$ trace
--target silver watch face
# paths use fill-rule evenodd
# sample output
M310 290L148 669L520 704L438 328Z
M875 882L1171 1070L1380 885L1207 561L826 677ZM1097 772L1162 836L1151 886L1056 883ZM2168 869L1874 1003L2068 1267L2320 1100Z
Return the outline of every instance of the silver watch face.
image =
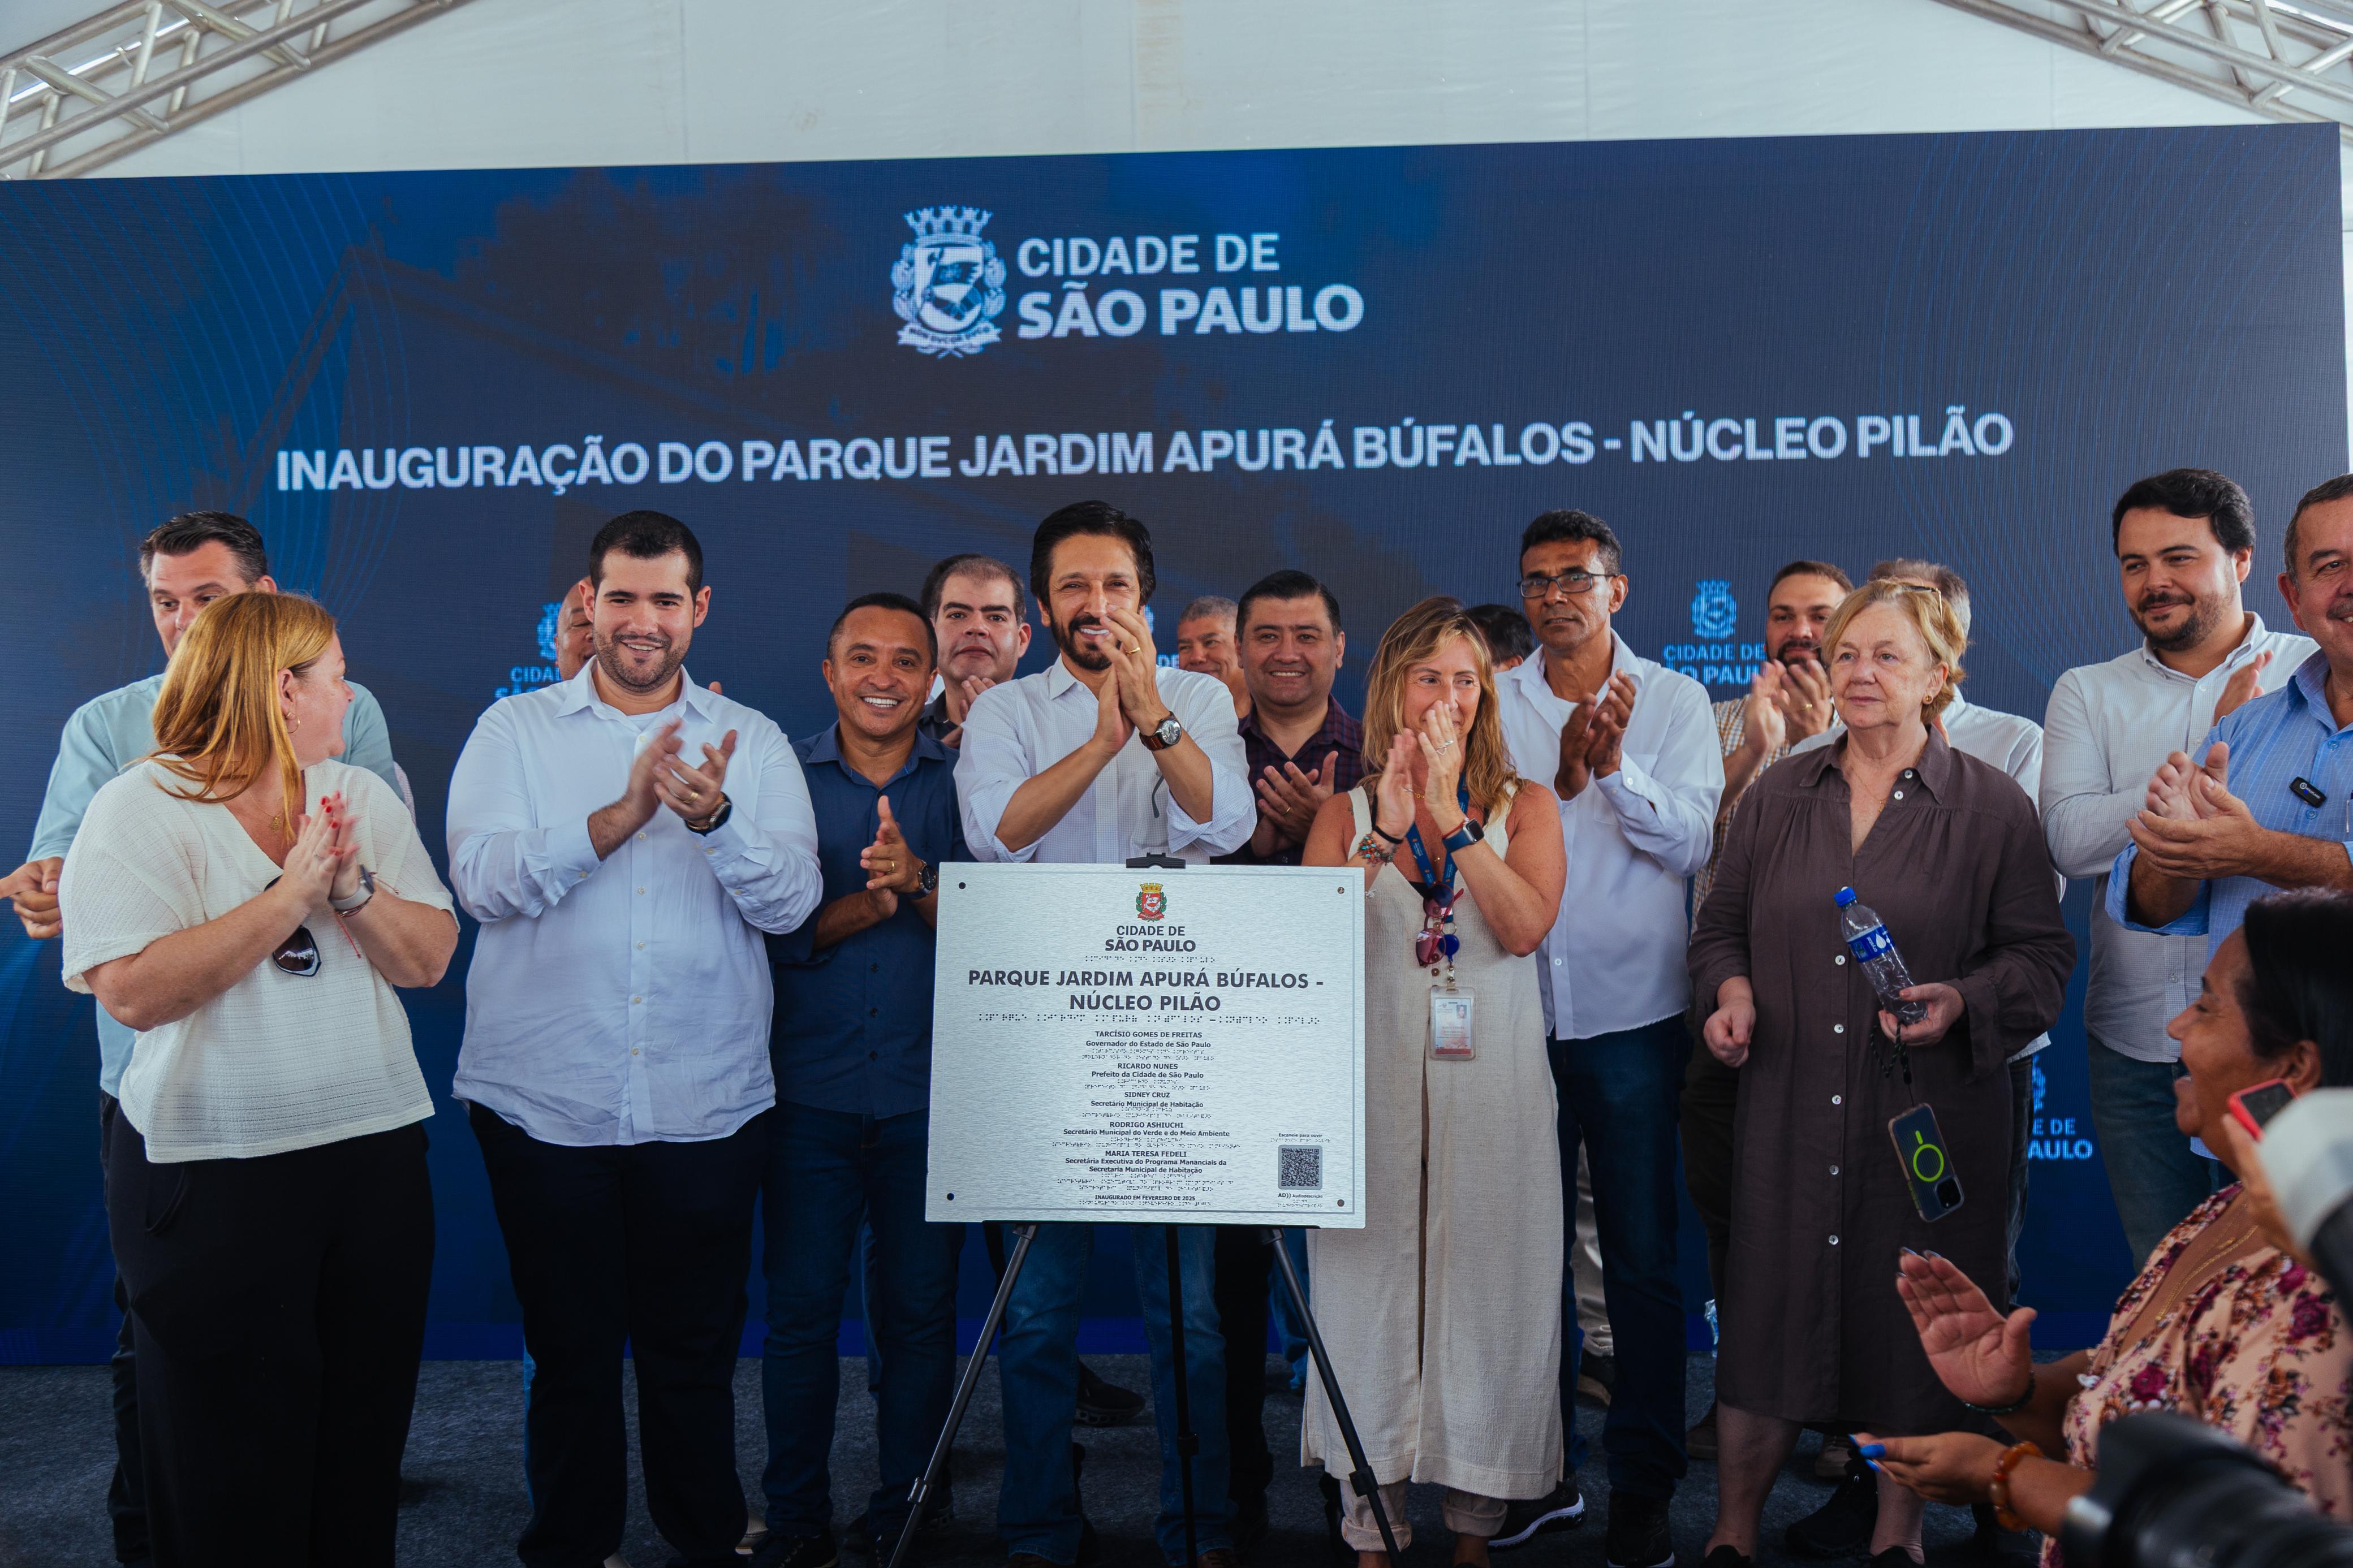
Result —
M1182 725L1173 715L1163 720L1155 728L1155 736L1164 747L1175 744L1182 735Z

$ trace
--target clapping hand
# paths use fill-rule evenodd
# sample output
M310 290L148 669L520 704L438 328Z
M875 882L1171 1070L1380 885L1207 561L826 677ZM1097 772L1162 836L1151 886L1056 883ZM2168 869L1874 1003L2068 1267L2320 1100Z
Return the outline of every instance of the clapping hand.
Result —
M1412 741L1424 765L1426 779L1421 794L1422 805L1443 833L1459 831L1464 816L1458 800L1458 784L1463 766L1463 749L1451 704L1441 701L1434 703L1424 712L1419 728L1412 733Z
M2267 650L2257 655L2231 677L2217 702L2213 717L2217 722L2253 698L2262 694L2261 676L2274 657Z
M1782 665L1769 659L1760 665L1752 679L1749 694L1744 702L1744 744L1760 762L1779 749L1788 739L1789 726Z
M729 730L716 749L705 742L701 747L705 761L700 768L687 765L680 757L674 737L670 753L655 764L653 784L661 801L690 825L704 822L717 814L724 801L724 778L737 742L737 731Z
M327 820L339 849L349 849L340 860L328 895L332 901L349 901L361 892L361 866L357 840L358 822L342 791L322 796L320 805L321 816Z
M1414 825L1416 798L1412 782L1412 765L1419 754L1419 742L1411 732L1401 731L1392 736L1388 759L1377 778L1374 805L1374 825L1393 840L1401 841Z
M1158 691L1156 652L1151 634L1138 613L1113 606L1106 608L1104 617L1113 629L1112 647L1108 652L1113 673L1120 703L1131 725L1140 730L1155 726L1169 712Z
M327 904L343 873L345 861L357 862L357 846L345 841L334 816L325 809L315 815L297 814L295 841L286 855L278 884L290 899L298 900L304 915Z
M1928 1362L1948 1392L1966 1404L1997 1408L2017 1403L2028 1390L2032 1374L2029 1331L2037 1314L2032 1308L2020 1308L2005 1317L1996 1311L1981 1289L1957 1267L1941 1257L1905 1249L1900 1257L1896 1289L1914 1322Z
M1819 660L1808 658L1787 664L1772 662L1766 667L1779 669L1777 695L1786 718L1788 739L1792 742L1804 740L1825 730L1835 715L1827 673Z
M1577 704L1564 727L1560 742L1560 766L1556 781L1556 792L1564 802L1579 795L1594 776L1606 776L1620 770L1622 741L1637 692L1631 676L1622 671L1613 675L1599 697Z
M1090 742L1107 755L1115 755L1134 731L1134 727L1124 710L1120 681L1115 676L1102 682L1096 692L1098 705L1097 722Z
M1256 785L1261 817L1271 823L1281 839L1293 843L1304 843L1319 809L1334 795L1338 752L1329 752L1316 773L1310 774L1288 760L1278 768L1270 764Z
M28 938L38 941L59 935L61 929L58 890L62 867L62 857L51 857L26 862L0 882L0 897L11 900Z
M887 795L878 800L879 826L874 842L860 854L860 864L870 876L865 889L884 918L895 912L900 897L915 898L922 897L922 876L926 864L907 847Z
M2185 770L2186 756L2176 752L2152 780L2146 808L2126 825L2129 835L2154 870L2179 880L2196 881L2243 874L2253 862L2265 832L2243 801L2227 789L2228 748L2217 742L2201 767Z

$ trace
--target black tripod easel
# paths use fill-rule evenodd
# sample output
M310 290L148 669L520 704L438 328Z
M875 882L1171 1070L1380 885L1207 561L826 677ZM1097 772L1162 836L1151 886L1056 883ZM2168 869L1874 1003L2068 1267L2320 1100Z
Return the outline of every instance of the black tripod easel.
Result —
M921 1524L924 1506L946 1462L1039 1224L1029 1222L1012 1226L1017 1238L929 1463L910 1491L911 1510L886 1568L901 1568ZM1311 1352L1354 1468L1348 1481L1357 1495L1368 1498L1386 1551L1393 1563L1399 1553L1375 1477L1334 1372L1303 1289L1276 1231L1270 1234L1285 1289L1306 1330ZM1170 1320L1170 1341L1182 1512L1187 1564L1199 1560L1192 1466L1200 1441L1191 1426L1178 1226L1164 1223ZM1184 869L1187 862L1162 855L1146 855L1124 862L1129 869Z

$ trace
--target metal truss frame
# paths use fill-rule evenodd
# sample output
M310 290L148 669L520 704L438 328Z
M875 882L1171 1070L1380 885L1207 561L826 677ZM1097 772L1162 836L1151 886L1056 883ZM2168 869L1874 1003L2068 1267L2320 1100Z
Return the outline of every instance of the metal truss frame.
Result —
M83 174L440 13L465 0L125 0L0 60L0 178L63 178Z
M2242 110L2284 121L2336 123L2346 142L2353 142L2353 0L1941 0L1941 3L2218 99Z

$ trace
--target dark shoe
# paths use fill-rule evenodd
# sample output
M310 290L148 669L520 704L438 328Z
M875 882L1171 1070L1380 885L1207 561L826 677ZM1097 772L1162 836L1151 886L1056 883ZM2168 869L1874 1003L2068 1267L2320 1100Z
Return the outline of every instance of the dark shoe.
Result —
M1578 1396L1603 1408L1609 1406L1617 1379L1615 1355L1588 1352L1582 1354L1576 1392Z
M1717 1458L1719 1450L1716 1404L1712 1402L1707 1413L1686 1433L1686 1450L1690 1459L1712 1462Z
M1504 1521L1488 1543L1491 1551L1507 1550L1522 1546L1541 1534L1577 1529L1584 1521L1587 1506L1573 1478L1564 1480L1542 1499L1509 1501Z
M1825 1436L1821 1448L1813 1464L1813 1474L1817 1479L1836 1481L1845 1478L1854 1467L1854 1445L1851 1436L1842 1433Z
M1079 1386L1074 1415L1080 1424L1093 1426L1122 1426L1135 1419L1145 1409L1146 1401L1142 1394L1103 1380L1082 1362L1079 1365Z
M894 1549L901 1524L896 1520L877 1530L869 1510L855 1518L846 1530L841 1549L854 1555L875 1555L879 1563L887 1564L891 1551ZM918 1531L918 1542L936 1534L953 1517L953 1491L945 1487L933 1492L926 1500L923 1522ZM871 1542L879 1536L884 1543L879 1554L871 1552Z
M1755 1560L1728 1545L1718 1546L1705 1554L1701 1568L1755 1568Z
M1610 1497L1607 1530L1606 1558L1609 1568L1673 1568L1676 1559L1672 1545L1669 1516L1669 1500L1650 1498L1615 1491Z
M1859 1460L1852 1463L1822 1508L1788 1526L1784 1538L1788 1549L1798 1555L1818 1559L1851 1558L1864 1555L1877 1521L1878 1486L1876 1475Z
M812 1536L786 1535L771 1531L747 1560L752 1568L835 1568L839 1559L829 1532Z
M1269 1529L1269 1512L1263 1490L1254 1493L1243 1493L1232 1499L1232 1522L1230 1531L1237 1555L1246 1555L1263 1541Z

